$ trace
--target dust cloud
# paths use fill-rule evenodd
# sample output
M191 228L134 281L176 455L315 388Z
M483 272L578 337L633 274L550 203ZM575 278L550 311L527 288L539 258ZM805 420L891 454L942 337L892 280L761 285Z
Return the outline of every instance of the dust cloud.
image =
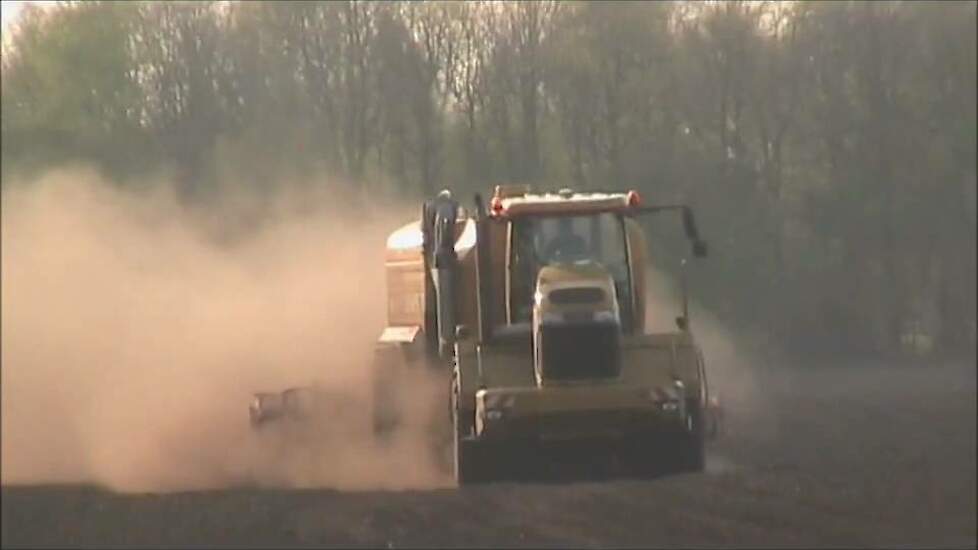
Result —
M770 375L772 358L778 358L780 351L762 339L746 337L742 332L735 334L730 327L696 301L697 289L692 285L688 288L689 302L690 328L703 353L710 395L718 398L722 413L720 438L769 439L777 436L778 416L770 399L766 397L765 390L775 383ZM682 297L681 282L650 265L646 277L646 331L651 332L670 332L676 330L675 318L682 314ZM711 451L708 470L728 470L732 468L727 459ZM708 268L707 260L690 260L687 270Z
M369 362L385 316L382 256L387 232L412 218L413 210L385 204L366 211L340 208L329 194L306 187L262 198L237 198L197 209L182 206L168 185L143 185L139 191L122 191L89 170L67 169L46 174L29 185L5 182L2 198L2 484L91 483L119 491L162 492L248 485L361 489L431 487L448 482L425 438L425 409L411 410L404 428L384 447L369 432ZM246 409L254 391L272 391L315 382L340 399L315 444L302 446L251 432ZM418 404L432 401L419 394L445 389L429 380L418 379L409 384ZM251 218L258 203L270 205ZM261 225L249 227L250 219L262 219Z

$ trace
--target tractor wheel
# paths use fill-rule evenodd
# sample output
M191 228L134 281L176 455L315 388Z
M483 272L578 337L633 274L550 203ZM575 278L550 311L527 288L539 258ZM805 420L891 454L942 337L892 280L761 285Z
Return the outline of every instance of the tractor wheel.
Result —
M465 425L465 421L460 414L457 386L454 386L452 396L453 452L453 471L456 482L460 486L485 482L489 480L489 463L486 456L486 449L477 442L464 439L468 432Z
M702 472L705 466L705 427L703 421L704 416L698 402L690 399L686 409L690 411L685 429L677 433L667 433L649 434L625 443L623 450L627 468L629 473L643 479L648 479L668 474Z
M485 453L478 443L467 441L458 441L455 447L455 454L454 471L456 482L460 486L485 483L491 480L489 473L489 466L486 460Z
M669 449L673 443L666 438L659 434L643 434L640 439L623 442L620 450L627 473L635 476L640 479L648 479L656 477L663 473L663 464L662 449Z
M686 430L677 436L673 456L674 460L671 470L678 473L701 472L705 469L705 437L706 433L702 405L696 400L689 400L686 405L688 412Z
M374 436L386 437L395 431L400 422L401 410L400 396L397 390L400 381L404 373L405 366L399 358L390 356L388 349L388 353L379 352L375 353L373 364L372 397L372 420Z

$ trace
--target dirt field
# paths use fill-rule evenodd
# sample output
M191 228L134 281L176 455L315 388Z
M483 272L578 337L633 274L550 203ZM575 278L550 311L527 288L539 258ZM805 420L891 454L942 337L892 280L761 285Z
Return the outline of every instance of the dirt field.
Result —
M121 496L83 487L3 487L2 546L131 546L166 545L438 547L451 546L578 546L737 546L770 547L795 546L976 547L976 413L975 366L958 366L829 365L805 369L780 367L763 386L762 402L730 410L724 438L710 446L709 472L647 481L617 480L525 484L507 483L457 490L370 492L240 490L162 495Z

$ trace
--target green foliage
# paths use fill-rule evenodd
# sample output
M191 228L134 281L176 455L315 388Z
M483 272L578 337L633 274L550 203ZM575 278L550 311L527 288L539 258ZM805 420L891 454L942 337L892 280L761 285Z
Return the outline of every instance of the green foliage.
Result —
M132 4L86 2L78 5L63 5L43 15L35 10L27 12L19 30L13 52L5 56L3 73L3 147L4 171L19 165L31 169L76 159L92 160L110 170L123 171L134 168L132 159L144 137L139 126L138 115L142 100L133 78L134 60L128 55L129 27L134 12Z
M653 201L687 201L697 209L703 233L711 240L711 257L692 278L704 305L795 350L897 352L909 327L925 327L943 352L973 352L975 344L976 3L972 2L342 2L78 2L43 11L28 9L3 60L3 175L30 172L73 160L91 161L120 178L163 167L174 168L187 201L216 194L219 182L271 191L275 181L354 182L364 192L416 198L446 186L468 194L504 180L587 189L637 188ZM686 253L681 236L652 228L652 245L666 258ZM660 259L659 268L675 274L677 263Z

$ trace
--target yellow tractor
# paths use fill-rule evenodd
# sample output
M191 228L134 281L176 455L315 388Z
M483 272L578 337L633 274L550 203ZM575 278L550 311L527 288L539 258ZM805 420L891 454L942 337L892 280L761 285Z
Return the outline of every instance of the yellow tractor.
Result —
M538 448L569 443L621 457L639 474L654 471L698 471L704 467L704 439L717 433L716 403L709 394L703 355L692 335L683 283L683 311L673 332L645 333L645 269L648 261L643 230L636 217L667 211L679 212L695 257L706 256L706 245L699 237L691 209L684 205L644 205L637 192L583 193L565 189L550 193L534 193L522 186L497 186L488 205L476 194L472 213L462 209L446 191L423 206L421 217L389 234L386 259L388 324L378 340L373 380L373 426L378 437L395 430L408 398L399 381L412 368L429 368L444 372L450 416L452 469L459 484L492 480L505 465ZM299 387L277 394L257 394L250 413L256 427L273 418L298 415Z

